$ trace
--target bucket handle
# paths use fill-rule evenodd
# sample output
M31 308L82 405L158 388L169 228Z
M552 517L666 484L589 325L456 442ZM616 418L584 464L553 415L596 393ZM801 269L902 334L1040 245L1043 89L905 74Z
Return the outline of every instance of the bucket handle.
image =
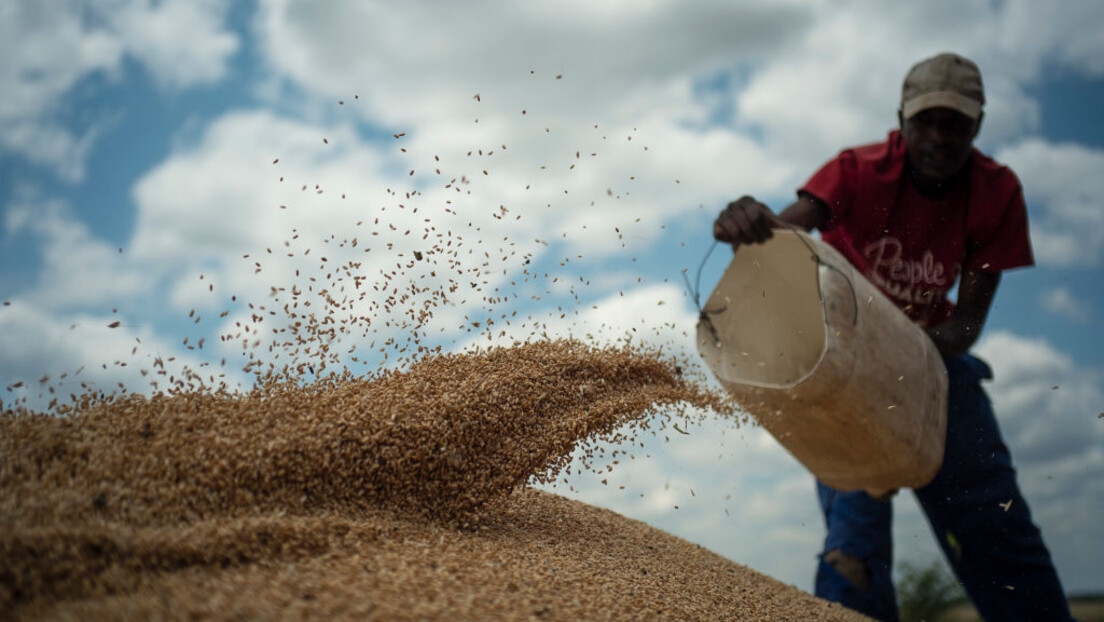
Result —
M682 272L683 279L693 302L699 313L699 323L704 323L713 338L715 347L719 348L723 345L709 316L718 314L723 312L727 309L727 305L718 310L710 311L703 309L700 303L700 284L701 274L704 266L719 243L717 239L713 243L709 248L705 254L696 272L695 285L691 287L685 268Z
M722 343L711 320L710 316L720 314L727 310L727 305L719 309L710 311L702 308L700 301L700 278L704 266L719 243L717 239L711 244L697 269L694 287L690 285L686 270L683 270L682 275L688 291L699 313L699 323L704 323L713 338L715 347L722 348ZM794 232L798 238L809 251L815 263L837 272L847 282L853 297L853 326L857 325L859 308L857 292L851 279L845 272L836 266L824 260L801 234L802 232L795 226L775 216L772 221ZM823 302L823 296L819 279L817 279L818 298ZM735 247L734 252L740 247Z
M851 279L845 272L836 266L826 261L818 254L813 246L808 243L797 228L790 224L780 219L775 219L796 233L799 240L804 244L811 254L814 262L829 269L837 272L847 283L851 291L853 298L853 326L857 325L859 304L858 303L857 292ZM823 297L819 279L817 279L818 297L823 302Z

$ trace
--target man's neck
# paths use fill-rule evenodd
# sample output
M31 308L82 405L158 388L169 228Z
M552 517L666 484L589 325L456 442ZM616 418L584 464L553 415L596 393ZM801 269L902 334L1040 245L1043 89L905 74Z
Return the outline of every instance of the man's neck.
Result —
M938 200L946 198L956 186L966 182L969 176L970 165L972 158L968 160L958 172L948 179L941 181L933 181L921 175L912 164L910 157L906 157L906 164L907 173L911 183L921 196L933 200Z

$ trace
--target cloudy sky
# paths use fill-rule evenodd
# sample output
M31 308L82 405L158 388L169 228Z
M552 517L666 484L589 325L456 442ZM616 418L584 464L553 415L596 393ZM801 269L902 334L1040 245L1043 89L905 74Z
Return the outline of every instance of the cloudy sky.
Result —
M997 372L989 388L1027 496L1069 591L1103 590L1104 492L1104 174L1104 6L1097 2L946 1L905 6L879 2L745 1L330 2L187 0L17 0L0 4L0 385L0 401L38 407L81 388L153 390L155 359L177 374L185 365L213 381L245 386L244 357L279 343L291 320L267 312L298 301L349 329L338 343L369 368L415 342L451 350L521 335L631 338L689 351L695 312L683 285L709 247L711 219L727 201L749 193L780 209L814 170L843 147L882 139L894 125L901 78L914 61L947 49L969 56L982 67L989 101L978 147L1015 169L1026 189L1037 267L1006 274L978 352ZM810 476L763 431L710 417L676 438L650 437L601 484L593 477L576 477L556 490L639 518L807 590L823 533ZM937 554L922 517L907 492L896 499L898 558L923 562ZM725 262L718 252L704 271L703 289L710 290ZM370 293L337 307L325 301L358 291Z

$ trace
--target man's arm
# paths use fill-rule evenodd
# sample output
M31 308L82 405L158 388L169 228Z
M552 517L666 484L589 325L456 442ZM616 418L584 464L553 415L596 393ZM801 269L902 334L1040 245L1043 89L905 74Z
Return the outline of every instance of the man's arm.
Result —
M963 275L960 283L957 303L950 319L940 325L926 329L927 333L934 343L942 356L946 358L966 353L979 337L1001 278L1000 272L973 271L967 270Z
M734 248L741 244L749 244L762 243L773 236L771 229L779 227L786 223L808 230L821 229L827 224L830 217L829 207L822 201L806 193L800 193L798 199L776 216L768 207L750 196L745 196L727 205L714 223L713 234L716 239L731 244Z

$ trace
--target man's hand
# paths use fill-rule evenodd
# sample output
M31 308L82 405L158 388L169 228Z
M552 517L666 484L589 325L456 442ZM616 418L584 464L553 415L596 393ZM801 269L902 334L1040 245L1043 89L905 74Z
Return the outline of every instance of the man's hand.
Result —
M721 212L713 226L713 238L733 245L762 243L773 236L771 229L780 225L777 218L769 208L752 197L745 196L728 204Z
M829 222L830 214L828 206L808 193L800 193L798 200L785 209L780 215L775 215L769 208L752 197L745 196L727 205L722 211L714 223L713 232L714 239L731 244L734 248L742 244L752 244L765 242L773 236L772 229L792 225L805 230L821 229Z
M935 344L941 355L945 358L953 357L966 353L978 339L985 323L1001 277L1000 272L993 272L966 270L961 277L957 302L951 317L945 322L939 325L927 328L926 332Z

